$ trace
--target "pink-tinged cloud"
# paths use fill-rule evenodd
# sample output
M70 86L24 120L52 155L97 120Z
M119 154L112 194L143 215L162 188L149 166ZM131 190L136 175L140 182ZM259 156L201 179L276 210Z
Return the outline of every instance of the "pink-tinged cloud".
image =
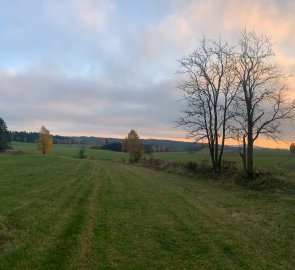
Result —
M175 0L125 1L105 0L25 1L1 1L0 6L0 21L2 28L0 35L0 97L1 116L5 118L10 128L18 130L38 130L43 123L55 133L66 134L90 134L98 136L105 134L116 137L126 134L131 128L135 128L142 137L185 139L185 131L173 128L178 117L185 105L179 101L183 95L176 87L178 64L177 60L191 52L203 34L210 38L221 38L235 44L241 31L245 28L272 36L276 53L275 60L286 74L295 75L295 1L263 0L252 1L228 0ZM292 140L295 134L293 126L288 123L283 125L287 140ZM293 76L287 80L291 95L295 98L295 80Z

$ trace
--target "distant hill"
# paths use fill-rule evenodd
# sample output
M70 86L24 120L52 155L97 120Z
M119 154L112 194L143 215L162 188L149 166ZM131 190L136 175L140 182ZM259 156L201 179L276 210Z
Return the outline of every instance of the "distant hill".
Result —
M204 148L208 147L206 143L200 143L177 141L170 140L152 139L141 139L142 144L157 147L157 151L197 151ZM88 136L67 136L53 135L53 140L54 144L80 144L95 145L99 147L93 147L99 149L100 145L101 146L108 144L118 143L122 143L123 139L117 138L111 138ZM14 131L10 131L11 137L11 141L21 142L36 143L38 136L39 132ZM240 146L225 145L225 150L238 150ZM255 146L256 149L269 149L263 147ZM113 145L109 146L113 148Z
M153 146L156 150L154 151L197 151L207 147L207 143L200 143L177 141L170 140L152 139L141 139L141 144L146 145ZM108 144L113 144L109 147L114 147L113 143L122 143L124 139L116 138L111 138L88 136L67 136L53 135L53 140L54 144L82 144L91 145L98 149L102 146ZM12 141L23 142L36 143L38 136L38 132L15 131L10 132ZM238 146L225 145L225 150L238 150ZM261 147L255 147L258 149L264 149ZM116 145L116 149L118 149L118 145Z
M207 144L201 143L197 143L177 141L170 140L150 139L141 139L141 143L144 145L148 145L156 147L158 151L196 151L201 149L207 147ZM122 143L124 139L116 138L111 138L88 136L67 136L53 135L53 140L54 144L78 144L97 145L101 146L107 144L118 143ZM36 143L38 136L38 132L15 131L10 132L12 141L23 142Z
M143 145L149 145L159 147L160 151L196 151L200 149L204 148L208 145L203 143L198 143L186 142L169 140L151 139L142 139L140 140ZM79 137L69 137L75 141L76 143L93 144L103 144L107 141L109 143L122 143L123 139L116 138L112 138L94 137L81 136Z

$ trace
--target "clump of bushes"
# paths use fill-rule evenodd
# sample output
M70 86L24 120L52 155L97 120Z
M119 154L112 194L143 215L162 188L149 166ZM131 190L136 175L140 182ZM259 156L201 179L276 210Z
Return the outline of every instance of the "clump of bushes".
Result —
M295 194L295 186L294 182L289 179L287 179L283 176L276 175L270 172L266 171L258 170L260 171L255 171L254 175L254 179L251 181L244 180L247 178L243 177L245 178L239 181L239 184L253 190L263 191L280 192L286 192L291 194Z
M221 174L215 175L211 165L208 159L205 159L198 163L194 161L189 161L185 163L183 162L169 161L158 159L152 158L143 158L140 162L141 165L158 170L162 170L174 173L186 174L191 175L196 175L207 176L211 178L222 182L226 182L232 184L239 182L243 182L246 177L244 171L238 168L235 161L222 160L221 165Z
M211 179L225 183L232 184L238 184L247 188L257 190L262 190L266 191L275 190L287 190L291 192L295 192L295 185L289 182L279 178L271 173L266 171L256 170L254 173L254 179L250 181L247 179L247 175L245 173L242 169L237 167L236 161L222 160L221 165L221 174L215 175L210 162L206 159L202 160L201 162L189 161L185 163L183 162L169 161L158 159L145 157L138 163L141 165L158 170L168 171L167 172L191 175L191 176L196 175L207 177ZM123 162L126 162L125 159L122 159Z
M204 160L200 163L198 163L193 161L185 162L187 163L172 161L167 161L158 159L150 158L145 158L140 161L141 165L159 170L163 170L176 173L186 174L193 175L197 174L208 175L209 173L210 177L213 173L212 169L209 164L208 160Z

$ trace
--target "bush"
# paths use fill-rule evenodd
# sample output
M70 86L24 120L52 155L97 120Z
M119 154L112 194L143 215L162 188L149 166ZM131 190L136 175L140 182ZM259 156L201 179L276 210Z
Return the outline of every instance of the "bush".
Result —
M254 190L263 191L281 191L294 193L295 191L295 186L293 182L277 176L272 174L273 173L262 171L256 171L254 180L250 181L246 181L239 183L246 187Z
M9 149L5 151L6 154L13 155L22 155L26 153L20 150L17 150Z
M295 145L293 142L290 146L290 153L295 156Z
M209 160L207 159L203 159L201 162L201 166L205 167L209 167Z
M187 162L186 166L188 173L195 173L197 172L198 164L196 162L190 161L188 162Z
M85 153L86 149L85 145L82 145L79 150L78 154L78 158L82 159L86 158L86 157Z
M247 188L258 190L278 190L282 189L287 190L295 190L295 185L291 185L291 184L276 177L269 172L263 171L254 171L254 181L249 181L246 176L243 170L238 168L235 161L222 160L221 167L221 172L218 176L214 174L209 162L206 158L199 163L192 161L185 163L156 159L152 158L145 158L140 161L141 165L158 170L161 170L173 173L195 175L205 176L207 178L214 179L221 182L230 184L239 184ZM125 162L124 158L120 159Z
M204 165L200 165L196 162L192 161L190 161L186 163L171 161L166 161L158 159L155 159L151 157L150 159L144 158L146 159L142 159L140 163L145 166L159 170L163 170L177 173L194 175L192 174L212 174L212 169L209 165L207 161L206 161L202 163Z
M221 170L224 171L232 171L237 170L236 163L236 161L230 161L223 159L222 158L221 165Z
M152 158L145 158L140 161L140 164L147 167L159 170L162 170L174 173L206 176L223 182L234 183L238 182L242 182L245 177L243 170L237 168L235 161L222 160L221 169L221 173L216 176L213 172L212 166L207 158L203 160L199 163L193 161L189 161L186 163L171 161L166 161Z

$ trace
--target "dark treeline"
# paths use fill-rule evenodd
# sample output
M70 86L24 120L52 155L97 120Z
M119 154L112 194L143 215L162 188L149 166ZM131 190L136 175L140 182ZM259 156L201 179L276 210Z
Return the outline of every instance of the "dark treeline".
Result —
M11 141L19 142L36 143L38 138L39 134L38 132L34 132L18 131L13 131L11 132L10 133L11 137ZM56 144L71 144L78 143L73 138L64 136L54 135L53 138L53 143Z

